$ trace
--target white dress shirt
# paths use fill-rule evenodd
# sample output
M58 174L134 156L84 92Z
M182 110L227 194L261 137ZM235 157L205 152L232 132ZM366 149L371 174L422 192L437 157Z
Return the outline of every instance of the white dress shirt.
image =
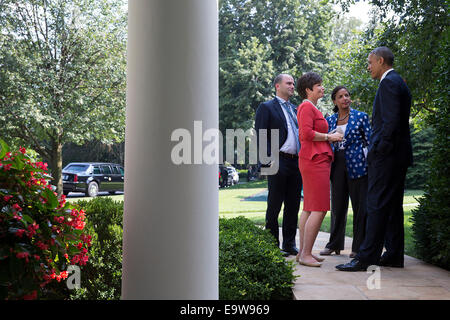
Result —
M291 103L277 96L276 97L279 102L284 115L287 123L288 133L287 138L284 144L281 146L280 151L291 154L296 154L297 146L295 139L298 139L298 137L295 137L293 132L294 132L293 128L291 126L291 122L288 114L287 113L288 111L283 107L283 103L287 102Z
M392 68L388 70L382 75L382 76L380 80L380 82L384 79L389 72L395 70Z

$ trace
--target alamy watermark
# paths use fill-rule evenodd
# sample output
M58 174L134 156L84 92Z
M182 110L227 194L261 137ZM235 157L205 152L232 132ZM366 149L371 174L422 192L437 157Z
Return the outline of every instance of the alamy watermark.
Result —
M67 269L67 271L69 275L66 281L67 288L70 290L76 289L80 289L81 287L81 274L80 267L75 265L69 265Z
M255 165L259 162L267 165L261 167L261 175L272 175L278 172L279 164L279 129L274 129L270 130L270 138L266 129L260 129L258 133L253 129L246 130L240 129L226 129L225 136L225 143L226 151L225 160L231 164L235 164L235 160L239 163L246 163L251 165ZM194 121L194 125L193 136L188 129L182 128L175 129L171 135L171 141L179 142L172 148L171 155L172 162L176 165L216 164L223 163L223 149L224 137L221 131L217 129L211 129L203 130L203 125L202 121ZM248 142L248 162L246 162L246 146ZM268 141L270 141L270 150L268 150Z
M367 280L366 283L368 289L371 290L377 289L381 289L381 274L380 267L376 265L370 265L367 269L367 274L371 274Z

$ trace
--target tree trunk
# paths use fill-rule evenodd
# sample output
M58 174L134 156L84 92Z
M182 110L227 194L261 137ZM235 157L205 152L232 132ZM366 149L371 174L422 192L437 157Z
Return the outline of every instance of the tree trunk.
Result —
M57 188L56 192L57 192L59 196L63 194L62 173L62 150L63 144L59 141L54 141L52 145L51 156L51 170L52 178L53 178L52 182Z

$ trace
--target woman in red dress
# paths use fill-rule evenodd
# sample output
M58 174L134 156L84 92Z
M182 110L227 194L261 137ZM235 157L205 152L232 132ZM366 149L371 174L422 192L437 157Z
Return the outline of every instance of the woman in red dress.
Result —
M330 177L331 163L333 159L333 153L329 142L341 141L343 137L341 133L336 133L328 134L328 123L316 106L319 99L323 97L324 93L321 77L316 73L312 72L308 72L298 79L297 84L297 90L303 101L299 106L297 116L299 127L299 137L301 145L299 156L299 168L302 176L304 197L303 208L299 222L299 232L300 240L299 253L296 260L303 265L315 267L320 267L320 263L323 259L312 254L312 249L322 222L328 210L330 210Z

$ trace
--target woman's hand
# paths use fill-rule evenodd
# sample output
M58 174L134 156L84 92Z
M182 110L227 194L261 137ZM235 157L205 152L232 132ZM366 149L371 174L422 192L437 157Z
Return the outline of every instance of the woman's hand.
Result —
M328 141L332 142L336 142L344 140L343 139L343 134L338 132L334 132L336 133L328 134Z

